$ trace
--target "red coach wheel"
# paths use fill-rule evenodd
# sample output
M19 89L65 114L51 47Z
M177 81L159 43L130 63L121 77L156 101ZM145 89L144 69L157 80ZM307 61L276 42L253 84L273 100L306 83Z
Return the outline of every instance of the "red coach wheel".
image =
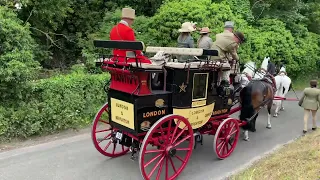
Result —
M214 138L214 142L213 147L216 154L219 159L224 159L231 155L231 154L234 150L236 147L239 138L240 130L238 123L238 121L232 118L227 118L220 124Z
M167 115L158 120L149 130L144 139L142 143L139 155L139 165L141 173L145 180L156 179L156 180L161 179L172 180L176 178L182 171L185 167L191 155L193 149L194 141L193 134L193 130L190 124L187 119L181 116L175 115ZM153 145L158 146L158 149L147 149L147 145ZM178 121L174 126L174 120ZM183 127L181 130L178 126L179 125ZM162 174L163 170L166 173ZM156 169L158 171L155 173Z
M109 157L116 157L121 156L125 154L129 151L129 148L117 143L118 142L113 140L113 129L111 125L109 123L109 112L108 103L107 103L102 106L102 107L98 112L94 118L92 128L91 135L93 143L96 149L102 154ZM98 127L102 126L102 128Z

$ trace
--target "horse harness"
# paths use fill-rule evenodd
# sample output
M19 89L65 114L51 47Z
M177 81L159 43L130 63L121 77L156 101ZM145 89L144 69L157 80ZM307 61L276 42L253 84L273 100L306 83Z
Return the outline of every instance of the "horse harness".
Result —
M269 99L266 100L266 97L268 92L268 88L266 88L266 86L263 82L267 83L271 85L273 89L273 95L275 95L276 87L274 79L272 76L273 75L268 74L261 79L253 79L250 83L254 81L259 81L264 87L263 98L263 102L257 107L261 107L268 103L271 100Z
M255 111L258 108L258 110L254 113L255 114L246 120L249 122L254 119L255 116L259 113L262 108L263 107L270 101L272 101L272 99L267 99L267 100L265 99L267 94L268 88L266 88L266 86L263 82L271 84L271 85L273 88L275 90L275 85L272 84L274 84L272 79L271 79L270 75L261 79L253 79L250 83L254 81L259 81L264 87L263 98L263 102L257 107L254 107ZM273 90L273 94L275 94L275 91L274 92Z

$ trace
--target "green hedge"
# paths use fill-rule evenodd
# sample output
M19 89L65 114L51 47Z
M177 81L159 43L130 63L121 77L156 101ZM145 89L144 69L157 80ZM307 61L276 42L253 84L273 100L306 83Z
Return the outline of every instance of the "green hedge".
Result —
M230 20L235 21L235 30L244 32L247 41L239 49L240 62L255 61L259 67L265 57L269 56L274 63L281 62L283 59L287 61L286 69L290 77L295 79L299 76L303 76L320 70L319 62L320 56L319 35L308 32L307 28L302 24L297 25L294 29L289 29L287 23L275 18L259 18L254 20L252 14L249 0L222 0L218 1L204 0L192 1L194 0L165 0L154 16L147 18L143 16L137 16L132 28L136 31L136 38L142 41L148 46L177 46L178 30L183 22L189 21L198 22L197 26L202 27L208 26L212 30L211 37L215 41L215 35L223 31L224 22ZM83 43L83 50L84 56L93 61L97 58L97 54L101 52L93 47L92 39L108 39L108 35L112 27L120 21L121 10L119 9L114 12L107 12L99 31L90 35L91 40ZM199 33L195 32L192 35L196 41L199 37Z
M24 138L35 135L40 135L57 132L61 130L80 127L80 126L90 124L96 112L104 103L107 96L103 89L106 82L109 78L109 74L101 74L91 75L78 71L68 75L61 75L47 79L40 80L29 85L30 93L25 94L24 101L8 106L0 105L0 135L1 139L20 138Z

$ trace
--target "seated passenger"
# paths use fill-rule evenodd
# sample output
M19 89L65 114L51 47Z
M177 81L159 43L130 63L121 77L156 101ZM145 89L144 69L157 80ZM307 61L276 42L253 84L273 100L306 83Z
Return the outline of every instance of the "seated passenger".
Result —
M122 11L122 20L115 26L111 29L110 34L110 40L127 41L136 41L134 32L132 28L130 27L133 23L135 18L135 10L130 8L123 8ZM119 62L125 62L125 59L127 51L125 50L114 49L113 51L114 59L118 59ZM138 58L138 62L151 64L151 62L147 57L143 56L142 52L136 49L135 53L137 58ZM127 62L136 62L135 58L129 58L128 57ZM115 57L118 56L120 57Z
M190 33L197 30L194 28L194 24L189 22L186 22L182 24L181 29L177 30L181 33L180 34L177 40L179 49L180 48L194 48L194 40L191 35ZM176 57L178 57L178 61L181 62L185 62L189 59L192 59L193 57L185 55L180 55Z
M207 27L203 27L202 29L201 27L200 34L200 38L199 38L197 43L198 47L198 48L205 49L210 49L213 43L213 42L210 36L209 35L211 32L209 28ZM198 58L202 59L206 59L209 57L207 56L198 56Z
M240 44L244 42L245 40L243 33L239 32L231 33L233 32L223 31L225 32L219 34L216 36L216 40L213 44L212 48L210 49L215 49L219 51L219 56L213 56L212 55L211 60L219 60L226 65L227 69L229 66L229 70L225 71L223 71L221 84L224 84L225 86L229 86L230 84L229 80L230 72L231 67L230 66L229 61L236 60L234 61L239 61L239 57L237 53L238 48Z
M209 35L211 32L209 28L207 27L203 27L202 29L201 27L200 33L200 37L197 44L198 44L198 48L206 49L210 49L213 43L212 39Z

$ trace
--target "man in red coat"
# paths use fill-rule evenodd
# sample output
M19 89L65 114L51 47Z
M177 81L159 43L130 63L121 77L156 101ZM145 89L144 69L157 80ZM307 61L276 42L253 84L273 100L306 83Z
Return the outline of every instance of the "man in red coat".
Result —
M130 8L123 8L122 11L122 20L115 26L111 29L110 36L110 40L136 41L134 32L131 26L133 24L135 17L135 10ZM119 56L117 59L121 62L125 62L126 52L126 50L113 49L113 55L115 56ZM145 63L151 63L151 61L143 55L141 51L134 51L138 60L138 62ZM128 57L127 62L136 62L134 58L129 58Z

